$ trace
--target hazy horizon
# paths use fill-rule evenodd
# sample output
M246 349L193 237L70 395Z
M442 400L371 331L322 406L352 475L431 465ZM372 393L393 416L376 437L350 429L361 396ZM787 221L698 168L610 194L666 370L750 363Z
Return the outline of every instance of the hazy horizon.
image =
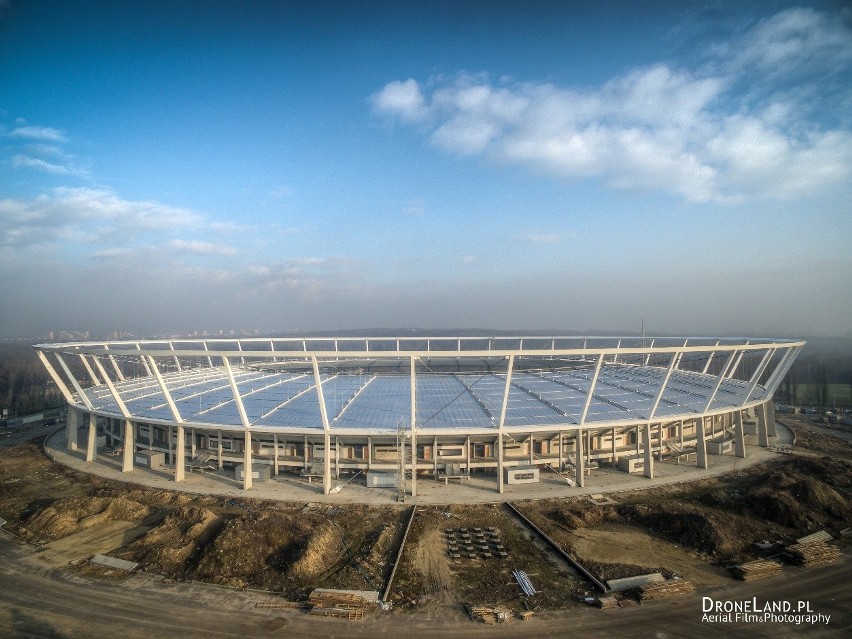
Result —
M57 332L188 334L194 331L325 332L389 326L538 331L554 326L590 327L600 333L639 332L643 317L648 335L849 336L852 316L852 10L832 1L736 3L442 2L419 5L391 2L36 3L0 1L0 337L31 337Z

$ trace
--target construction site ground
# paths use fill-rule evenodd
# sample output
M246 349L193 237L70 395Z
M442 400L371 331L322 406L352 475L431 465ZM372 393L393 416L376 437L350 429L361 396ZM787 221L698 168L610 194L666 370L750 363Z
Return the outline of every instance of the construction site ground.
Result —
M631 608L598 611L580 602L595 589L501 503L441 504L419 500L388 597L392 611L374 611L362 622L310 617L296 609L254 609L255 601L301 601L315 588L385 591L413 504L351 504L315 496L309 501L269 500L261 490L220 495L179 492L166 479L162 487L121 482L52 461L38 439L0 450L0 517L6 520L0 543L0 583L6 596L0 602L0 625L11 636L86 637L94 635L220 637L289 633L301 636L564 636L568 623L592 637L617 627L620 636L654 636L676 614L666 636L712 636L722 630L757 636L848 636L852 626L852 595L846 585L852 575L850 548L833 565L807 569L791 566L766 581L742 584L733 580L726 566L765 556L754 542L778 542L780 547L817 530L827 530L842 547L852 519L852 445L845 430L831 431L804 417L782 417L796 434L794 454L750 454L747 463L732 457L711 457L711 469L731 464L726 473L703 477L693 466L689 478L665 485L637 476L627 490L607 492L599 486L537 500L509 494L516 508L602 581L651 572L686 578L697 586L694 594ZM813 602L814 611L832 615L825 627L770 626L708 626L701 621L702 596L748 599L755 596L791 599L798 596ZM447 530L496 530L508 556L452 557L448 551ZM498 604L514 611L534 610L531 621L487 626L468 620L465 604ZM87 563L89 556L103 553L139 564L132 574ZM524 569L538 592L526 597L510 573ZM658 463L659 470L676 464Z

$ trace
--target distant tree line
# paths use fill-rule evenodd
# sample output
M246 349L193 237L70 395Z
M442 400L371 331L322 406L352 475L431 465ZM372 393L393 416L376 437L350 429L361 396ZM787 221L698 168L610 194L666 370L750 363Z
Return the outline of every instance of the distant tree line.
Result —
M39 359L34 349L30 345L19 343L7 343L0 345L0 415L5 408L9 418L22 416L49 408L61 407L64 403L64 399Z
M775 394L776 401L792 405L805 404L817 407L832 407L836 402L838 406L851 406L850 400L852 396L852 357L845 355L834 355L823 352L799 355Z

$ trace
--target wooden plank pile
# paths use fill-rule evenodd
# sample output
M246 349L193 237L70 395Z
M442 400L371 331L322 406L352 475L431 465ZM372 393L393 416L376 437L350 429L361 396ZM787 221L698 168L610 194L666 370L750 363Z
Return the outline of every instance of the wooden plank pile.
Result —
M466 604L465 607L469 615L472 620L491 625L498 623L504 623L509 621L513 618L514 614L511 610L503 606L498 605L482 604L480 605Z
M598 608L603 609L609 609L619 607L619 602L615 597L611 596L602 596L595 599L595 604Z
M330 617L342 618L352 620L360 620L364 618L365 609L370 603L364 597L357 594L348 592L317 589L312 591L308 599L308 603L311 607L309 614Z
M793 564L805 567L819 566L833 562L840 556L840 550L836 547L823 542L817 543L803 544L799 543L789 546L785 549L785 553Z
M781 563L775 561L765 560L756 560L732 567L731 571L734 577L745 582L757 580L772 576L780 572L782 567Z
M679 579L645 584L639 587L639 599L644 600L661 599L689 593L694 590L693 584L687 580Z

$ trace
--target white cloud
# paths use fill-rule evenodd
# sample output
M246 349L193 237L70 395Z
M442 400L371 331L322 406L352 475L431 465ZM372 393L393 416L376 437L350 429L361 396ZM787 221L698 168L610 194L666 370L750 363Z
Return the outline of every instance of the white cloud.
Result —
M383 114L391 114L407 122L412 122L424 119L429 115L423 95L417 82L413 79L402 81L394 81L389 83L380 91L370 96L374 111Z
M48 195L42 195L34 199L0 199L0 247L22 247L30 245L51 244L63 239L73 238L78 241L125 241L142 233L165 233L200 225L204 217L196 212L151 201L133 201L123 199L111 191L82 188L56 188Z
M233 247L200 240L192 240L174 239L169 242L169 246L171 250L181 253L187 253L201 255L207 255L228 256L233 255L237 252Z
M390 83L372 97L375 113L405 122L425 124L430 143L444 151L463 156L479 156L544 171L564 179L598 178L615 189L663 191L691 201L731 202L751 198L794 198L848 180L852 172L852 132L842 122L828 123L816 115L833 110L820 101L828 99L823 85L800 79L791 87L783 78L788 69L820 68L821 77L848 71L852 58L852 30L840 21L809 9L785 11L746 30L725 45L713 48L710 61L692 70L662 63L635 69L595 87L579 89L547 83L494 81L484 74L461 73L451 78L438 77L422 85L413 80ZM852 104L852 88L848 83L831 89L833 103Z
M62 143L67 141L66 136L60 131L56 129L48 127L32 126L20 126L11 130L8 134L11 137L22 138L52 142Z
M19 154L12 157L12 166L15 168L30 168L56 175L69 175L79 177L87 177L89 173L85 170L74 166L68 166L54 163L41 159Z

